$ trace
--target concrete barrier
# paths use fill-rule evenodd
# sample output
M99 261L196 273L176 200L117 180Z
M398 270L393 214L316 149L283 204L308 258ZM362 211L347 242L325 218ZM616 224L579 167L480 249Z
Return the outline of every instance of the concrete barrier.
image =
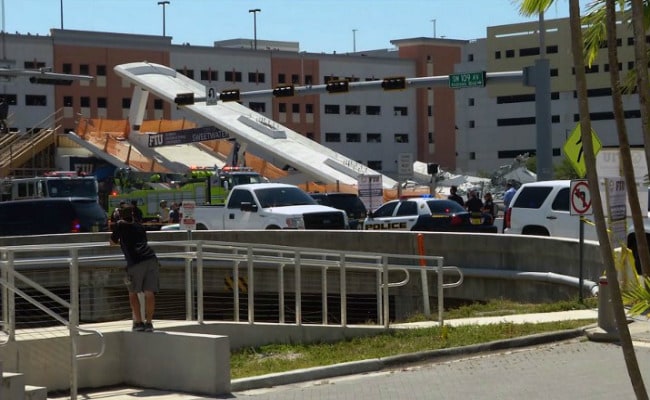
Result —
M119 385L126 385L215 396L230 392L230 346L228 337L208 334L158 331L151 333L124 331L104 332L106 351L101 357L78 361L78 384L80 388L96 388ZM42 334L37 338L30 338L10 343L0 348L0 358L6 371L19 371L25 375L25 381L32 385L44 386L50 391L62 391L70 389L71 359L70 337ZM97 337L93 335L82 335L79 342L80 352L96 351L98 347Z

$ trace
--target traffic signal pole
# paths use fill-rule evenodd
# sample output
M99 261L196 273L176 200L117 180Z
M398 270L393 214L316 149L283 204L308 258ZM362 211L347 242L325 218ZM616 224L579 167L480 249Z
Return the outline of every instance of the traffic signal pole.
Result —
M261 97L267 97L275 95L278 97L286 97L278 94L284 92L293 96L310 95L328 93L332 94L376 90L392 91L409 89L414 88L437 87L449 87L449 75L436 76L409 78L389 78L372 81L347 82L347 90L334 89L332 84L307 85L303 86L293 86L293 90L278 90L284 87L244 92L240 92L237 101ZM521 83L524 75L522 71L506 71L504 72L490 72L486 73L486 81L491 84L508 83ZM206 98L196 97L195 102L206 101ZM397 80L403 79L403 84L401 88Z

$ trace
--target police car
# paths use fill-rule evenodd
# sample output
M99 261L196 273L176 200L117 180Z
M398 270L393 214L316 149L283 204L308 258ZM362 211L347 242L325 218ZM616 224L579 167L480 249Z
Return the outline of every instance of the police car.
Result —
M406 198L387 202L373 212L369 213L363 224L363 230L389 230L422 231L465 232L474 232L497 233L498 231L492 220L481 215L473 215L455 201L444 199L438 199L430 197L419 197L415 198Z

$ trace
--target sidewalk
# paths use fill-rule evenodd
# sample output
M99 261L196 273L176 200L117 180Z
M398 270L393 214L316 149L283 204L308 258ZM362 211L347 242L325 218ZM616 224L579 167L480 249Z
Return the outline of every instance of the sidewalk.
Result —
M589 333L582 329L568 331L554 332L466 347L440 350L390 357L380 360L367 360L324 367L320 367L263 376L232 380L232 393L257 388L275 386L293 383L375 371L392 366L431 359L436 357L467 354L511 348L524 347L538 344L564 340L585 335L589 337ZM473 318L448 320L443 323L453 326L477 324L481 325L507 322L516 323L535 323L585 319L598 319L598 310L577 310L573 311ZM202 397L197 395L167 392L150 389L121 388L80 394L78 398L86 400L98 399L107 400L134 400L134 398L146 398L150 400L201 400L214 399L214 397ZM635 346L650 347L650 320L643 317L630 320L629 329ZM417 322L406 324L394 324L392 328L409 329L421 328L438 325L436 322ZM69 397L49 397L49 399L66 399ZM587 330L600 329L595 325ZM225 394L222 398L233 398Z

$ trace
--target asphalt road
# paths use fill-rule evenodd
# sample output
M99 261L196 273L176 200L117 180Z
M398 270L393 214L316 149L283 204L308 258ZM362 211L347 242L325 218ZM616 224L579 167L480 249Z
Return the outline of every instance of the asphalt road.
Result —
M525 348L512 349L486 354L476 355L445 361L427 362L387 371L288 385L272 388L233 393L234 398L259 400L276 399L326 400L331 399L375 400L380 399L438 399L457 400L480 399L524 399L528 400L571 399L635 399L634 394L624 361L621 348L617 344L588 341L583 336L576 339ZM637 358L647 387L650 380L650 344L635 342Z

